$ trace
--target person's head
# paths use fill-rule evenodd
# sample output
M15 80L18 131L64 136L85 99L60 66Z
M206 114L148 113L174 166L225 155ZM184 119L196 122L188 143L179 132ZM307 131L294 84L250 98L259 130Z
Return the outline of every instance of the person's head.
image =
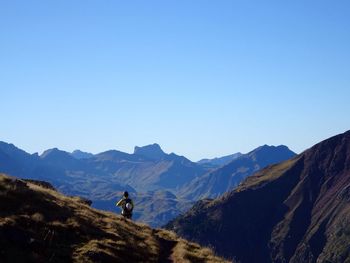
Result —
M129 195L127 191L126 190L123 194L123 195L126 199Z

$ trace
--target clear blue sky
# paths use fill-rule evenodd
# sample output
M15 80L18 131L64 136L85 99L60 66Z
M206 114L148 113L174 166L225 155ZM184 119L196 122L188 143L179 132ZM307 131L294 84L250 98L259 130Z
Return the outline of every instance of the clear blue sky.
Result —
M285 144L297 153L328 137L350 129L350 1L299 0L287 1L212 0L113 1L72 0L49 1L0 1L0 89L1 93L0 112L1 125L0 140L10 142L29 152L38 152L54 147L69 151L77 148L94 153L110 149L132 152L135 145L140 146L156 142L167 152L174 152L188 157L193 160L229 154L237 151L246 152L262 144Z

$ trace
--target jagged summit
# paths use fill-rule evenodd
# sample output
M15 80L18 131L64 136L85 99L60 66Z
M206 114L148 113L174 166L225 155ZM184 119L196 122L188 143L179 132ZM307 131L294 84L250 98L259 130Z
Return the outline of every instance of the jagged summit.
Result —
M134 150L134 154L136 155L140 155L153 159L160 159L166 156L167 156L167 154L163 152L163 151L160 146L156 143L152 144L141 147L135 146Z

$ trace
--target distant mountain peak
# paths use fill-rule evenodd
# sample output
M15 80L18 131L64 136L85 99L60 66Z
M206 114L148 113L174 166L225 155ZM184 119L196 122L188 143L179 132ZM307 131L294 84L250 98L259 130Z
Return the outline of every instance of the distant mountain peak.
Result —
M88 159L93 157L94 156L93 154L88 152L84 152L80 150L75 150L71 153L71 157L72 156L77 159Z
M283 145L273 146L275 145L269 145L265 144L265 145L260 146L248 153L249 154L264 153L272 151L291 152L291 151L287 146Z
M58 148L50 148L52 149L48 149L43 152L40 156L41 158L45 158L50 155L54 153L56 153L60 151Z
M256 148L255 150L264 149L268 149L283 148L288 148L287 146L283 145L277 145L279 146L265 144L263 145L262 145Z
M245 156L247 156L254 159L254 160L260 162L262 165L263 168L264 166L277 162L273 160L277 160L282 156L285 156L285 160L291 158L297 154L290 150L287 146L283 145L276 146L270 145L265 145L267 144L264 145L259 147L250 152Z
M1 150L7 153L20 152L23 154L28 154L28 153L21 149L20 149L14 145L14 144L1 141L0 142L0 150Z
M140 155L153 159L159 159L165 157L167 154L163 152L163 151L160 146L156 143L148 145L141 147L135 146L134 150L134 154L136 155Z
M289 159L295 156L295 153L291 151L285 146L273 146L263 145L246 154L240 155L222 166L213 170L201 177L196 178L192 182L181 189L181 195L186 198L198 200L207 197L214 198L234 188L243 180L257 171L269 165L275 164Z
M0 146L3 147L15 147L14 144L9 143L2 141L0 141Z
M45 151L40 155L40 158L44 159L48 158L67 157L67 156L70 157L70 153L61 150L57 148L53 148Z

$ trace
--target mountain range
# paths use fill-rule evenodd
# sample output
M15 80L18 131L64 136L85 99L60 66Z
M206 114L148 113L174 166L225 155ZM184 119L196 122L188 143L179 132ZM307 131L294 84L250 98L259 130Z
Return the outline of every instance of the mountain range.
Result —
M281 145L277 147L273 146L263 145L246 154L240 154L237 156L230 162L225 165L191 181L190 183L181 189L179 195L186 199L197 200L208 198L215 198L234 188L244 179L255 172L269 165L281 162L289 159L295 156L295 153L288 149L288 147Z
M173 153L167 154L163 152L158 144L154 144L141 147L135 147L135 150L133 154L129 154L117 151L109 151L95 155L94 158L86 159L87 163L109 174L120 182L131 185L139 192L141 192L164 189L175 191L192 180L192 179L205 173L209 170L196 163L192 162L186 158Z
M181 236L213 248L220 255L245 263L262 262L274 262L278 263L287 262L295 263L304 262L350 262L350 131L328 139L316 145L297 156L281 163L269 166L247 178L235 189L214 200L204 200L197 203L185 214L168 223L167 228L175 231Z
M6 173L23 178L47 181L64 194L78 196L91 200L94 208L117 212L115 204L121 196L123 191L127 190L136 201L135 214L135 219L149 224L153 226L161 226L178 215L183 213L189 209L193 203L201 198L215 197L234 187L247 176L269 164L284 160L295 154L286 147L263 146L247 154L241 154L225 165L214 168L213 165L195 163L182 156L172 153L168 154L164 152L158 144L154 144L141 147L135 147L134 153L130 154L115 150L109 150L95 155L77 150L71 153L54 148L46 151L42 154L29 154L11 144L0 142L0 172Z

